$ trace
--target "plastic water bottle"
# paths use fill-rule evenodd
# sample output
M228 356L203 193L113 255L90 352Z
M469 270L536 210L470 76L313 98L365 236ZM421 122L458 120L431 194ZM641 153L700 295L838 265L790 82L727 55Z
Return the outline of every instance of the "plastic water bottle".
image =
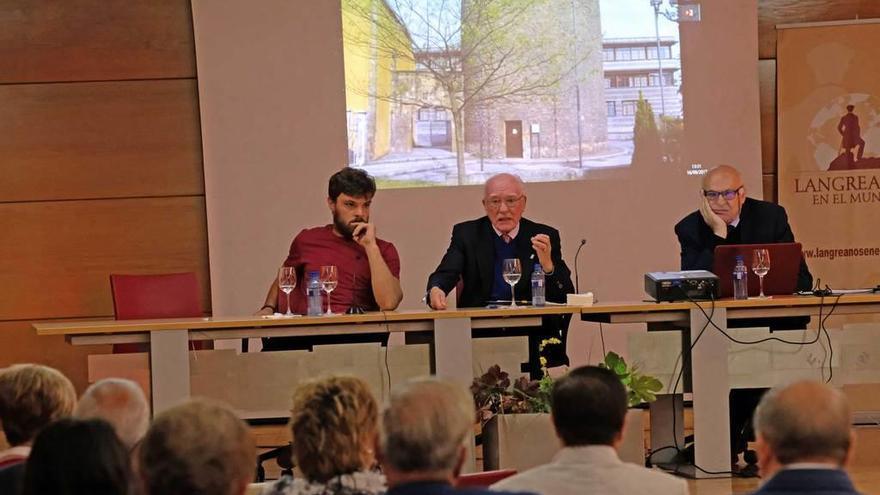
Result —
M736 265L733 270L734 298L735 299L739 300L748 298L748 269L745 264L743 256L736 256Z
M318 271L312 271L308 273L308 282L306 288L306 292L308 307L307 312L308 316L321 316L323 312L322 290Z
M535 264L531 277L532 306L538 307L545 306L546 301L545 296L545 275L540 264Z

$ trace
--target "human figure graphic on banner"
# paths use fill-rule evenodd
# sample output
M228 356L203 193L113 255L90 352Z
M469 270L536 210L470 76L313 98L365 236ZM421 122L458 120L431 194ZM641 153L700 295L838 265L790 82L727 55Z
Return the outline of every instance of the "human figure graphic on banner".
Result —
M841 155L846 155L847 163L851 168L855 161L860 161L863 155L866 142L861 138L859 121L858 117L854 112L854 105L851 104L846 107L847 112L839 121L837 128L842 137L841 144ZM853 148L859 148L853 160Z

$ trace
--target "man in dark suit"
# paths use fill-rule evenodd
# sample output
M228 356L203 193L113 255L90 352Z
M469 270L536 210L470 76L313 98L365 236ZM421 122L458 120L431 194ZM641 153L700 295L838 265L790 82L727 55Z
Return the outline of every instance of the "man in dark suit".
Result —
M674 227L681 247L681 270L713 270L715 247L721 245L781 243L795 242L784 208L775 204L746 197L746 191L741 175L737 169L728 165L721 165L710 170L703 179L700 209L688 215ZM751 415L765 389L754 389L741 389L731 391L730 425L732 458L745 451L747 441L751 436ZM803 329L809 321L809 317L737 320L730 326L749 327L769 327L774 330ZM797 291L811 291L813 279L803 258L798 275ZM747 461L753 461L753 457L747 457Z
M758 462L763 483L754 495L774 495L806 493L829 495L849 495L858 493L844 469L853 451L853 433L851 429L851 412L845 396L841 391L815 381L802 381L767 393L761 401L755 415Z
M688 215L674 227L681 247L681 270L712 270L715 246L724 245L778 243L795 242L784 208L779 205L746 197L746 190L738 170L728 165L721 165L711 170L704 178L701 204L699 210ZM796 289L807 291L812 289L812 277L805 262L802 259Z
M474 401L467 387L434 377L411 380L394 387L390 397L381 414L381 425L376 452L388 485L387 495L513 495L506 491L491 492L486 488L455 488L454 484L468 455L465 442L473 443Z
M569 270L562 258L559 232L555 229L523 218L527 200L523 181L515 175L503 173L491 177L485 184L483 203L487 216L455 225L447 252L427 283L427 302L433 309L442 310L447 308L446 295L462 281L458 301L459 307L482 307L493 301L511 300L511 288L503 279L502 264L505 258L517 258L521 261L522 277L514 286L515 300L531 300L530 280L535 264L539 264L545 274L545 294L547 301L565 303L567 293L575 292ZM543 352L548 367L568 364L565 347L570 316L554 316L543 317L541 330L529 330L529 371L533 378L541 377L539 348L541 341L552 337L559 339L561 344L546 345Z

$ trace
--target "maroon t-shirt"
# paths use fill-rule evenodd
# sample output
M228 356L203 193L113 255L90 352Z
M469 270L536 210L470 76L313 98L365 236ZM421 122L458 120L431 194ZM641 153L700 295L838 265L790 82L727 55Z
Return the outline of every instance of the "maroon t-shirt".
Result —
M290 295L291 308L294 313L307 314L306 287L308 272L313 271L319 272L322 265L337 265L338 285L331 295L332 311L342 313L355 304L371 311L380 309L372 292L370 267L365 249L353 240L345 239L333 233L332 225L302 230L293 240L284 266L295 267L297 272L297 286ZM392 274L399 279L400 263L398 252L392 243L378 239L376 241L382 256ZM285 294L279 290L278 311L283 313L287 310ZM326 312L327 296L323 292L323 307Z

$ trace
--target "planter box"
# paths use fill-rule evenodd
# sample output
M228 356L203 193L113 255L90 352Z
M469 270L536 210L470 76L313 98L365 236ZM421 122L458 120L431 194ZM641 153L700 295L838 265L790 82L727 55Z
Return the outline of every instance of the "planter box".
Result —
M558 450L562 447L557 437L549 414L507 414L494 416L482 429L483 470L514 469L520 472L536 466L549 463ZM630 409L627 415L623 440L618 452L623 461L644 465L644 434L642 422L644 411L637 409Z

